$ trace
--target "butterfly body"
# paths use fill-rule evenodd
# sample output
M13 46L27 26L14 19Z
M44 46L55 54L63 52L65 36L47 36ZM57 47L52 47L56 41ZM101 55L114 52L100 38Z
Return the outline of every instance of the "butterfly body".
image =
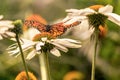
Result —
M51 29L51 25L46 25L46 32L49 32Z

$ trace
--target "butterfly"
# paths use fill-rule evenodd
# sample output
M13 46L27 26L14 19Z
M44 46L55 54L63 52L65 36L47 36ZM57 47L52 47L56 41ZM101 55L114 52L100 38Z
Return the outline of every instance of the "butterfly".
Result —
M28 27L28 28L33 27L40 31L41 34L45 32L49 33L53 36L56 37L62 35L67 29L68 28L79 25L80 23L80 21L76 21L70 24L65 25L67 24L63 24L66 22L61 22L54 24L50 25L42 22L40 20L40 16L36 15L31 15L33 16L29 16L28 19L25 20L24 25Z

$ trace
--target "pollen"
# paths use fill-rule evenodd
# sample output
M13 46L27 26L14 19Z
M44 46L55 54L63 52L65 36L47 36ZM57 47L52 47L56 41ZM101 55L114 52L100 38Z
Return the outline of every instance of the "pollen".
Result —
M26 74L26 73L27 72L23 71L19 73L15 79L16 80L28 80ZM33 73L29 72L28 73L28 74L30 78L30 80L37 80L37 79L34 75Z
M88 7L94 10L98 11L99 8L104 7L103 5L95 5Z

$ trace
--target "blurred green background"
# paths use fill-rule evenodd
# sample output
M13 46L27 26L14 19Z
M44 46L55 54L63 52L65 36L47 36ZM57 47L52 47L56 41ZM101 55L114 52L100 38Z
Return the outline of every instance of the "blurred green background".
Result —
M20 19L24 20L24 19L27 15L34 14L38 14L40 15L48 21L48 23L50 23L56 21L56 20L64 18L66 15L65 9L76 8L76 9L85 8L92 5L99 4L105 5L110 4L114 7L114 12L118 14L120 14L120 0L1 0L0 5L0 14L3 15L4 15L4 19L8 19L13 20ZM107 35L102 41L99 48L99 53L97 58L96 75L96 80L120 80L120 27L108 21L107 23L108 27L108 31L109 30ZM68 53L62 53L62 56L58 58L50 54L49 53L50 68L51 72L51 76L52 80L62 80L65 74L70 71L75 70L79 71L80 72L85 76L85 79L83 80L90 80L91 68L91 58L90 54L88 57L87 52L89 53L89 49L70 49ZM6 39L0 41L0 80L14 80L17 74L22 71L24 70L24 68L20 57L16 58L15 58L11 56L6 52L6 48L11 44L14 43L11 41ZM37 55L35 58L29 61L27 61L28 66L30 71L34 73L37 77L40 80L39 71L39 67ZM88 45L90 46L84 47L87 48L91 48L93 44Z

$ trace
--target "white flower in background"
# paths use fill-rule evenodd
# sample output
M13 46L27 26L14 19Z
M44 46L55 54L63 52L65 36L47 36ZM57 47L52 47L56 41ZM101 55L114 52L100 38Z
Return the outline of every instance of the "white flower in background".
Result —
M43 37L42 39L41 37L41 41L34 41L23 39L21 39L21 43L22 49L24 52L27 51L31 50L27 56L26 59L30 60L32 58L37 54L41 54L42 52L46 52L48 51L52 54L58 57L62 55L60 54L59 50L60 50L64 52L66 52L69 50L66 48L77 48L81 47L81 42L74 40L65 38L61 39L54 39L48 40L48 39L47 37ZM16 56L16 58L19 54L20 56L20 52L18 47L16 43L14 44L10 46L9 46L7 50L8 50L8 54L9 52L10 54Z
M104 36L105 32L106 23L105 25L105 23L107 19L116 24L120 26L120 16L118 14L112 13L113 9L114 8L110 5L103 6L101 5L94 5L96 6L92 6L84 9L77 10L79 9L69 9L65 11L69 13L68 14L67 17L62 21L66 21L72 18L76 18L75 21L76 19L81 20L81 23L83 20L84 26L87 26L86 29L84 36L85 35L89 35L90 37L92 31L93 32L98 32L99 34ZM83 25L80 24L79 27L83 27ZM88 22L84 23L87 19ZM87 31L89 32L86 32Z
M14 28L14 24L13 26L12 21L8 20L0 20L0 40L2 40L4 38L15 37L15 33L14 33L8 30ZM0 19L4 18L2 17L4 16L0 15Z

